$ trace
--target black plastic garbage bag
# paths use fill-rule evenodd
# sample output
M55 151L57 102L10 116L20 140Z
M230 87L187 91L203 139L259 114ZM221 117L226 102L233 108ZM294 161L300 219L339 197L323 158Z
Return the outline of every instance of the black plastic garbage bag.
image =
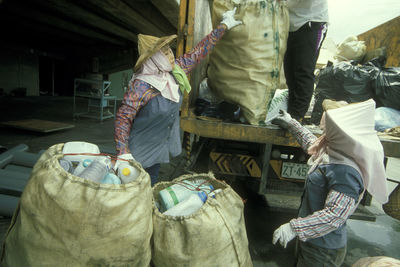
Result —
M389 107L395 109L400 110L400 67L395 67L385 68L383 62L377 60L373 60L365 64L372 67L376 67L376 69L380 71L373 77L373 81L371 82L372 90L374 95L374 99L376 102L378 107Z
M318 83L315 92L315 98L316 100L311 117L311 122L318 125L323 112L322 103L324 99L333 99L337 101L341 101L343 100L349 103L359 102L367 100L373 97L373 93L371 85L371 77L376 77L379 72L379 69L372 65L357 66L355 62L344 61L335 64L328 62L327 66L323 69L321 71L318 77Z

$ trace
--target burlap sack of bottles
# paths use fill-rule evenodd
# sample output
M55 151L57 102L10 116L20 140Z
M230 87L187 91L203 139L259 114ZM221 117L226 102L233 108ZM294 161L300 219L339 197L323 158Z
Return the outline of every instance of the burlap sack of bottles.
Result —
M217 96L229 102L240 106L242 114L250 124L256 125L264 123L271 99L280 82L280 72L286 47L289 27L289 19L286 1L264 0L213 0L212 17L214 27L220 23L223 13L236 7L236 18L242 20L243 24L229 30L217 44L211 56L208 71L208 82L211 89Z
M196 174L194 175L185 175L175 179L171 182L162 182L157 184L153 189L153 197L157 202L158 193L162 190L180 181L195 179L205 179L216 189L223 189L213 198L208 196L207 200L197 212L187 216L170 216L162 214L154 204L153 208L153 215L152 260L155 266L160 267L179 267L188 266L192 267L215 266L226 266L233 267L238 266L245 267L252 266L252 262L250 256L243 212L244 205L239 195L228 185L224 182L215 179L212 174Z
M67 172L60 166L58 159L62 158L62 152L63 144L58 144L49 148L40 158L34 167L30 179L25 188L20 200L19 206L14 215L3 245L2 266L141 266L148 267L151 259L151 248L150 243L152 232L152 194L149 176L138 163L132 162L140 171L138 178L133 182L125 184L101 184L75 176Z
M400 220L400 183L392 192L389 196L389 201L385 204L383 205L383 209L387 215L388 215L398 220Z
M376 256L372 257L365 257L358 260L350 267L386 267L400 267L400 260L391 257L383 256Z

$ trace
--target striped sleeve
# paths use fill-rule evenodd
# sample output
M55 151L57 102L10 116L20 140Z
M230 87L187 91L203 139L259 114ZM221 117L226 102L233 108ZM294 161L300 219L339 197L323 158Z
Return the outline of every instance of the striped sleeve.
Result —
M155 96L159 94L159 91L152 89L150 85L143 81L139 80L130 81L128 91L124 94L124 98L120 107L116 115L114 126L114 138L116 146L117 155L131 153L128 146L128 143L130 132L133 122L139 111L147 102Z
M297 121L293 119L289 121L288 126L288 131L293 135L304 151L307 151L308 148L317 138L310 130L303 126Z
M323 236L337 229L344 224L353 211L355 206L355 199L346 195L347 194L332 190L328 195L326 200L324 209L314 212L313 214L303 218L299 217L290 221L292 227L301 241L306 241L306 240Z
M225 32L225 27L221 24L216 28L209 34L200 41L190 52L183 55L175 59L176 64L179 65L186 74L190 73L201 60L205 58L214 48L217 42L221 39Z

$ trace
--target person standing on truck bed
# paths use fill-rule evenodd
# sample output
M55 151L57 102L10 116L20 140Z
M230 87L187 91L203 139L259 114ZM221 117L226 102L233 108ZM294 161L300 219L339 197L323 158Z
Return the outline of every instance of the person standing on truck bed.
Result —
M346 105L338 108L327 110L323 115L321 122L323 133L319 138L315 136L287 113L282 111L273 122L291 133L303 148L311 156L309 160L310 167L302 196L298 217L280 226L273 234L273 245L279 240L282 246L286 247L287 243L297 236L300 241L297 260L297 266L340 266L343 262L346 254L347 238L345 225L348 218L353 213L366 190L381 203L387 202L388 198L384 165L384 155L382 146L374 130L374 119L375 103L372 99L364 102ZM325 110L326 102L324 101L323 106Z
M168 163L170 155L174 157L181 153L181 144L179 126L179 109L181 105L184 91L190 92L191 88L186 75L192 71L196 65L204 59L222 37L226 31L242 23L234 18L236 8L224 13L220 25L198 43L191 51L176 59L168 45L178 36L174 35L158 38L153 36L138 34L138 43L139 58L134 67L134 73L129 84L129 88L125 94L121 105L116 115L114 137L116 144L117 156L123 160L136 159L150 175L152 185L157 182L160 163Z
M289 90L288 107L288 113L298 121L302 120L308 109L313 95L315 78L314 74L316 62L318 58L320 49L325 38L327 30L328 14L328 7L327 0L288 0L289 18L289 34L287 42L287 49L284 58L284 71L287 85Z

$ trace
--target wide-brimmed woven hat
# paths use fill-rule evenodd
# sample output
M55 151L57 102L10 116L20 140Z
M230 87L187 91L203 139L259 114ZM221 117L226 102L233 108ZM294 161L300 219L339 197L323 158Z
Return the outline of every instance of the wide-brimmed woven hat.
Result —
M177 38L177 35L173 35L161 37L157 37L149 35L139 34L138 37L138 47L139 57L134 67L134 72L137 72L144 62L158 51L163 47L171 42L176 38Z

